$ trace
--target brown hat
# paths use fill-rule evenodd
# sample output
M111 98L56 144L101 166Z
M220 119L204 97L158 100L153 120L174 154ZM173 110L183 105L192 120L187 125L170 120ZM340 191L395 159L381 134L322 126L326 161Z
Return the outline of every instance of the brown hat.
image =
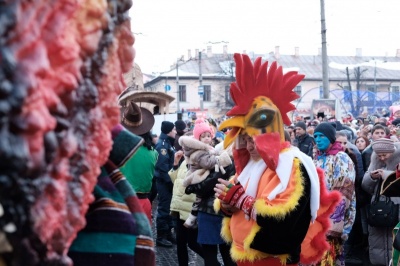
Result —
M375 140L372 145L372 149L376 152L374 153L393 153L395 150L394 142L390 139L385 138L381 138L376 140Z
M154 116L152 115L150 111L144 108L140 107L134 102L130 100L125 107L121 107L121 124L127 129L133 133L137 135L141 135L151 130L155 122Z

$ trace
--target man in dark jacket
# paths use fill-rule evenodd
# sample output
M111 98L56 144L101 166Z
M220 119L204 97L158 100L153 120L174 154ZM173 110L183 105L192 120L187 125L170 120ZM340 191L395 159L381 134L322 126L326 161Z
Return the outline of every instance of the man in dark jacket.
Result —
M306 131L306 124L302 121L301 121L295 124L296 135L296 138L300 151L306 154L312 158L313 147L315 142L312 136L309 135Z
M173 166L175 150L173 146L176 134L176 131L174 123L167 121L163 121L161 127L161 133L158 141L155 147L156 150L159 154L155 169L154 176L156 180L158 195L158 202L156 222L157 236L156 244L159 246L172 247L172 244L175 240L171 232L173 226L172 219L170 215L170 206L172 195L173 184L168 173Z

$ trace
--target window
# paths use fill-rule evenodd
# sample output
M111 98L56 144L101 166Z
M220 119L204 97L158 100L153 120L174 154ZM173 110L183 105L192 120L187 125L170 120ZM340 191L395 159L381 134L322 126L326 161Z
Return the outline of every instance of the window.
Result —
M294 92L298 94L300 98L302 95L302 87L301 86L297 86L294 88Z
M230 87L231 86L227 85L225 87L225 105L228 107L235 105L234 104L233 100L230 93Z
M230 92L230 86L228 85L226 86L225 87L225 101L228 102L232 100Z
M186 102L186 85L179 85L179 101L182 102Z
M398 86L392 86L392 102L396 102L400 100L400 87Z
M204 88L203 101L209 101L207 102L211 101L211 86L209 85L205 85L203 86Z
M373 85L369 85L367 86L368 96L368 101L369 101L373 102L375 99L376 94L375 91L375 86Z

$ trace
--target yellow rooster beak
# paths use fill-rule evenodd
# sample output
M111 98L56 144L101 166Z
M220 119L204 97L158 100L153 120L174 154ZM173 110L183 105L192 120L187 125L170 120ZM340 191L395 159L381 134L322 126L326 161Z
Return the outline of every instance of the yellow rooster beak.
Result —
M231 129L224 139L224 148L227 148L237 137L240 133L241 131L244 127L245 121L245 117L243 116L236 116L223 121L219 127L219 131L220 130L227 128L231 128Z

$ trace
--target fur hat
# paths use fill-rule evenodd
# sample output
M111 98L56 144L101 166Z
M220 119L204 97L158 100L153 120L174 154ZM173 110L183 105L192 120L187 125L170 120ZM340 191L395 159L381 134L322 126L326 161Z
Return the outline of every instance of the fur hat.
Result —
M327 122L323 122L316 127L314 131L314 134L318 132L319 132L326 136L330 141L330 143L334 143L336 140L336 130L332 125L331 123Z
M195 139L199 140L202 133L208 132L211 134L211 138L215 137L214 136L214 133L212 129L208 123L202 119L197 119L194 126L193 134Z
M161 132L165 134L167 134L171 132L175 126L174 123L173 123L169 121L163 121L161 125Z
M144 142L142 138L132 133L125 128L121 124L117 124L111 131L113 143L112 149L110 153L109 158L117 167L123 166L133 155L137 150Z
M142 107L139 107L135 102L131 101L125 107L121 107L120 114L121 124L130 131L135 134L140 135L149 132L152 128L155 122L154 117L150 111Z
M382 138L375 140L372 145L372 149L376 152L374 153L392 153L395 151L395 147L394 142L390 139L385 138Z
M304 130L306 130L306 126L305 122L301 121L297 122L295 125L295 127L299 127L303 129Z

